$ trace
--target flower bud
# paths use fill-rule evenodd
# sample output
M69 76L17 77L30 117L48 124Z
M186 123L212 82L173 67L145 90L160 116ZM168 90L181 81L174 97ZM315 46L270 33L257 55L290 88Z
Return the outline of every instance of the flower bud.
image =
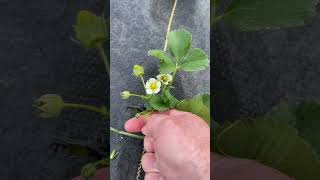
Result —
M39 116L43 118L51 118L59 116L61 112L64 107L64 102L60 95L54 94L46 94L35 100L34 104L34 108L35 106L39 112Z
M121 93L122 99L129 99L130 95L131 95L129 91L124 91Z
M84 179L88 180L95 176L96 172L96 168L94 164L90 163L86 165L82 168L81 175Z
M133 70L133 74L134 76L139 77L143 75L144 74L144 70L143 66L135 65L134 64Z
M117 155L118 154L115 149L113 149L110 155L110 160L114 159Z

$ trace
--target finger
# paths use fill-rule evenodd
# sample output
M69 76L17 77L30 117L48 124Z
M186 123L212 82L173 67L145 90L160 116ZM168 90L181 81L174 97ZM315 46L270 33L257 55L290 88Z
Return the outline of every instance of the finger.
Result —
M144 126L147 120L154 117L155 116L159 116L157 115L164 113L162 112L155 112L149 115L143 115L138 117L132 118L130 119L126 122L124 127L127 132L141 132L142 127Z
M151 137L147 136L145 136L144 141L144 148L146 152L154 152L153 141L155 140Z
M128 132L141 132L142 127L145 125L145 121L144 118L140 117L138 118L132 118L127 121L124 126L125 130Z
M156 166L156 161L155 154L153 153L145 153L142 157L141 163L142 163L143 170L147 173L157 172L158 173L159 171Z
M145 176L144 180L164 180L162 176L158 173L146 173Z
M146 117L146 125L141 129L142 133L146 136L153 136L156 132L157 128L160 126L163 121L164 120L169 118L169 116L168 115L158 114L152 114L148 117Z

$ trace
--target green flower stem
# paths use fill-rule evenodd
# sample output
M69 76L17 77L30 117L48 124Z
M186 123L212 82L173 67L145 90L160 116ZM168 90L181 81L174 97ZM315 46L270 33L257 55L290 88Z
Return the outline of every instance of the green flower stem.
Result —
M130 92L130 96L140 97L140 98L144 99L148 98L146 96L135 94L131 94Z
M110 74L110 72L109 65L107 56L106 55L105 51L101 43L98 43L96 46L99 51L101 57L104 63L105 68L107 75L108 78Z
M79 104L71 103L64 103L64 107L67 108L72 108L83 109L91 111L96 112L104 116L107 116L108 114L108 112L107 112L105 107L104 106L100 107L98 107L90 105Z
M176 59L176 64L175 68L173 72L172 79L169 85L169 87L173 85L172 84L176 75L177 71L179 68L178 63L178 59Z
M145 91L146 93L146 86L143 76L140 76L140 78L143 84Z
M170 17L167 30L166 34L164 48L164 52L167 48L168 40L167 38L171 28L172 23L176 8L177 4L177 1L179 0L174 0L174 3Z
M145 110L141 112L136 114L135 117L146 116L147 116L154 111L150 110Z
M120 131L112 127L110 127L110 131L118 134L126 136L131 137L138 139L142 139L143 141L144 137L144 136L134 134L122 131Z

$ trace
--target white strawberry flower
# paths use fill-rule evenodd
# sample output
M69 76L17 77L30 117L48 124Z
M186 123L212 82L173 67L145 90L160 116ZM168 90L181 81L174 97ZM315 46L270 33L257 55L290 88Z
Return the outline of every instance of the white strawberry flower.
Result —
M157 74L157 79L163 83L164 85L168 85L170 81L171 83L172 79L172 75L168 74L159 74L158 76Z
M147 81L146 86L146 93L149 94L157 94L161 89L161 82L154 78L151 78Z

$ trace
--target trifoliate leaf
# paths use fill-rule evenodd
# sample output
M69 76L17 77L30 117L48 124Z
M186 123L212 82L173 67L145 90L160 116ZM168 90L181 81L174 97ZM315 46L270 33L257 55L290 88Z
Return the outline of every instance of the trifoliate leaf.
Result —
M75 29L76 37L83 46L87 48L92 48L102 44L107 38L107 31L105 19L103 17L99 17L95 15L88 11L82 10L77 14Z
M194 50L193 48L185 59L180 66L180 69L184 71L196 71L203 70L209 67L209 61L207 56L201 49L195 48Z
M152 56L157 58L160 59L159 70L160 73L169 74L173 72L175 68L175 63L174 65L173 61L165 51L159 50L149 50L148 53L149 56Z
M177 110L186 111L186 112L190 112L200 117L204 120L210 125L210 110L206 107L208 106L204 105L202 101L197 98L193 98L195 99L187 99L180 101L177 105Z
M255 120L244 120L238 121L224 128L218 135L216 142L216 148L218 153L235 157L255 160L280 171L296 180L317 179L320 177L320 164L317 156L313 150L297 133L296 129L294 128L286 122L267 118L259 118Z
M164 111L170 108L169 104L164 102L163 98L160 96L152 96L149 101L150 104L153 109L159 111Z
M261 29L270 28L278 28L299 26L304 25L306 20L312 17L316 14L316 5L319 0L294 0L296 1L288 0L232 0L225 12L223 19L225 23L230 25L234 28L238 30L247 31L253 31Z
M184 30L176 30L178 31L173 31L169 32L168 37L168 45L171 55L179 60L183 57L187 55L191 47L192 43L192 37L190 33L188 31Z
M164 91L164 97L163 97L166 103L169 103L170 108L175 108L179 101L170 93L169 89L168 89Z
M299 135L305 139L317 152L320 156L320 133L319 129L320 125L320 103L316 102L304 102L299 104L294 104L282 103L274 108L267 116L275 120L288 122L294 127L298 130Z

